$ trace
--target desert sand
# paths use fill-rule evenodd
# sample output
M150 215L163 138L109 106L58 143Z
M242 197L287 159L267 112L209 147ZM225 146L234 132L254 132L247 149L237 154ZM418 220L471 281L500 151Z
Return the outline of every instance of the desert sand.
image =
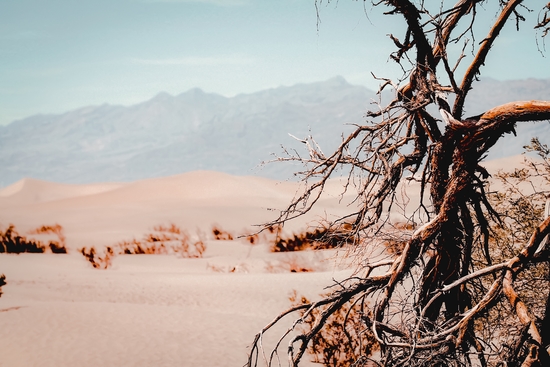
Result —
M280 182L254 177L239 177L213 172L202 171L129 183L69 185L26 179L0 190L0 226L4 229L11 223L24 235L38 226L60 224L64 229L69 254L0 254L0 274L5 274L7 282L0 300L0 367L29 366L242 366L246 361L248 347L259 330L290 305L289 296L295 291L313 299L336 280L345 278L353 269L342 251L330 250L293 253L272 253L267 242L251 245L244 239L214 241L211 230L213 225L235 234L254 233L259 225L274 219L301 188L297 182ZM153 255L121 255L114 257L110 268L103 270L94 269L77 250L82 247L94 246L99 249L124 240L139 238L156 226L173 223L193 234L204 233L207 248L202 258L183 258L175 254ZM332 180L314 212L285 227L286 233L297 233L322 220L346 213L351 192L341 197L341 180ZM490 172L519 164L521 157L485 164ZM313 271L300 273L289 272L295 264ZM273 332L279 335L294 320L290 319ZM419 198L412 196L407 198L413 205Z

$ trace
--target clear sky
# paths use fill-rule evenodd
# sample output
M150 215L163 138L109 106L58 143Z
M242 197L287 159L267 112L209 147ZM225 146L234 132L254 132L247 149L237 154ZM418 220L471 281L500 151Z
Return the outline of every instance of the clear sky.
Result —
M394 46L386 35L391 32L403 38L403 20L396 16L380 16L383 8L372 10L370 2L343 0L319 4L320 20L319 28L315 0L0 0L0 125L38 113L59 113L83 106L106 103L128 105L144 101L163 91L176 95L194 87L228 96L286 85L324 80L340 74L350 82L375 89L378 84L370 75L371 71L380 76L400 76L399 69L388 57ZM537 50L535 33L532 28L539 9L535 9L520 33L515 33L513 24L508 26L483 71L483 75L499 79L550 78L550 51L543 57ZM540 8L545 4L535 1ZM493 11L487 19L495 16Z

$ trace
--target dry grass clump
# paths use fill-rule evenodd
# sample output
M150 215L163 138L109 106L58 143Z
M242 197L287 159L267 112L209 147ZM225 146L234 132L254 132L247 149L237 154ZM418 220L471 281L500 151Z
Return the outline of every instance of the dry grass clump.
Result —
M178 227L173 223L168 226L164 226L160 225L153 228L153 232L144 235L141 240L135 239L120 242L112 247L107 247L100 257L94 247L88 248L82 248L80 251L83 255L92 265L95 269L106 269L112 264L112 258L116 255L164 254L176 254L185 258L201 258L206 248L204 236L200 231L195 236L191 236L188 232Z
M65 239L62 227L58 224L51 226L43 226L29 232L32 234L54 234L58 236L58 241L52 240L47 243L45 243L39 240L28 238L26 236L19 234L14 225L11 223L5 231L0 230L0 253L44 253L48 247L52 253L67 253L67 250L65 246Z

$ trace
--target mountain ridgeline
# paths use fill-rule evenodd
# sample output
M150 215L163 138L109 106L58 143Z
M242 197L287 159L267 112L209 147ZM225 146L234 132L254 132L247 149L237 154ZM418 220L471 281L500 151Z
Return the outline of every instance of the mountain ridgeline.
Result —
M228 98L194 89L176 96L161 93L148 101L128 107L107 105L85 107L59 115L36 115L0 127L0 188L26 177L65 183L86 183L112 181L127 181L175 174L196 170L213 170L239 175L256 175L281 179L288 178L301 167L288 163L260 164L274 158L273 154L282 155L282 146L303 152L301 143L290 137L289 133L300 138L312 135L325 152L331 151L341 140L341 136L352 129L351 124L363 124L365 111L377 107L370 104L377 99L376 93L364 87L348 84L341 76L322 82L283 87ZM475 115L497 105L515 100L550 99L550 80L533 79L501 82L487 79L476 84L470 94L466 108L468 115ZM517 128L518 136L509 135L495 147L490 158L499 158L519 154L534 135L550 144L550 123L522 123Z

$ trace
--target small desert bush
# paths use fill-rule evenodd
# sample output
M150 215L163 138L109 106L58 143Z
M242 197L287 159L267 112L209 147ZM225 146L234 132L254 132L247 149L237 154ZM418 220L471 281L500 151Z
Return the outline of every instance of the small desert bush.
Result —
M218 226L213 226L212 232L214 240L233 240L237 238L243 239L249 244L254 245L263 242L271 244L271 252L286 252L301 251L309 249L326 249L339 247L350 241L349 231L345 224L336 229L321 226L312 231L308 231L288 237L284 238L280 236L282 227L278 225L272 225L257 233L251 234L243 234L235 236L233 233L222 229Z
M372 318L372 313L363 301L355 302L349 301L329 316L324 326L313 338L307 350L313 358L313 362L329 367L369 366L370 357L379 347L369 326L368 320ZM322 309L316 308L310 311L306 309L302 310L302 319L303 331L307 332L315 327L316 321L323 317ZM303 305L312 303L305 297L299 296L295 290L289 299L294 306Z
M260 242L260 237L258 234L254 234L252 235L248 235L244 237L249 244L254 245Z
M50 226L46 225L39 227L29 233L34 234L52 234L57 235L58 241L50 241L48 246L53 253L67 253L66 244L66 239L64 235L62 226L58 224Z
M1 297L3 293L2 291L2 287L8 283L5 280L6 278L4 274L3 274L1 275L0 276L0 297Z
M149 234L143 240L139 240L133 239L129 241L123 241L118 243L115 247L120 251L116 252L119 254L133 255L148 254L167 254L169 249L165 246L164 241L168 241L168 238L164 238Z
M63 230L61 226L57 224L50 226L43 226L31 231L30 234L54 234L58 237L58 241L52 240L46 243L35 239L29 238L23 235L19 234L14 225L11 223L5 231L0 230L0 253L44 253L48 247L52 253L67 253L67 250L65 246L65 238L63 234Z
M311 249L317 250L322 249L329 249L338 248L352 241L352 236L350 236L347 226L342 226L341 228L335 229L327 227L319 227L312 231L306 231L302 233L294 235L288 238L277 237L271 249L272 252L286 252L301 251Z
M15 228L14 225L10 225L5 231L0 231L0 253L41 253L45 252L46 247L38 241L28 239L24 236L20 235Z
M181 229L174 224L169 226L157 226L153 228L153 232L147 234L140 240L134 239L130 241L122 241L115 246L120 254L163 254L174 253L187 258L201 258L206 248L202 233L198 233L194 239L187 231Z
M116 255L166 254L176 254L179 256L187 258L201 258L206 248L204 236L201 232L197 232L196 236L192 236L186 231L178 227L174 224L167 226L156 226L151 233L145 234L141 240L135 239L120 242L112 247L107 247L100 256L94 247L88 248L82 248L80 251L85 258L97 269L106 269L112 264L112 258Z
M251 234L244 234L236 235L233 233L223 229L219 226L216 225L212 227L212 232L214 240L230 241L236 239L244 239L248 243L252 245L259 243L263 239L264 241L266 236L260 237L259 233ZM274 232L269 232L272 233Z
M110 247L106 247L102 254L97 253L94 247L88 248L82 248L80 251L85 258L92 264L93 268L98 269L106 269L111 266L112 260L113 255L114 257L114 250Z
M276 225L272 225L264 228L260 231L255 233L250 234L245 230L243 230L242 234L237 237L252 245L255 245L261 243L275 243L278 239L279 234L283 226Z
M215 240L232 240L234 239L234 235L231 233L222 229L218 226L214 226L212 229L212 233L214 237Z

